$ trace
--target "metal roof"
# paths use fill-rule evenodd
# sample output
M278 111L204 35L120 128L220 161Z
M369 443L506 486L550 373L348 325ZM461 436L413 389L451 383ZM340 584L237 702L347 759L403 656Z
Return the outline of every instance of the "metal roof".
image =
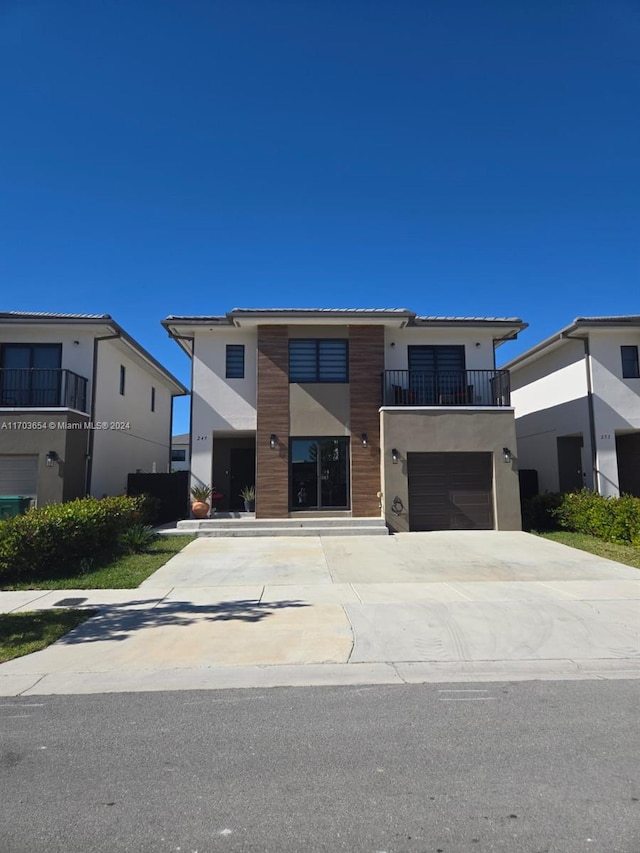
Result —
M622 328L632 326L640 326L640 315L613 315L611 316L587 317L576 317L574 321L557 332L536 344L504 364L503 368L512 369L525 363L539 355L550 347L559 345L565 341L573 339L571 333L577 332L581 329L587 330L592 327L597 328Z
M80 319L85 320L110 320L113 318L108 314L88 314L66 313L38 312L30 311L10 311L6 312L0 312L0 318L5 319L32 319L32 318L52 320Z

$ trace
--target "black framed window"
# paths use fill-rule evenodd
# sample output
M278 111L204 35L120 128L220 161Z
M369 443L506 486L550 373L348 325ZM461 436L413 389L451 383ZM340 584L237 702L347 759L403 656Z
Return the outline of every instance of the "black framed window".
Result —
M640 378L640 368L638 346L628 345L626 346L621 346L622 373L623 378Z
M348 339L289 339L289 381L293 383L348 383Z
M171 454L171 462L186 462L186 449L172 449Z
M226 378L244 378L245 362L245 345L226 345Z
M120 371L119 392L124 397L125 393L126 371L124 366L120 365Z
M151 412L155 412L155 408L156 390L152 385L151 390Z

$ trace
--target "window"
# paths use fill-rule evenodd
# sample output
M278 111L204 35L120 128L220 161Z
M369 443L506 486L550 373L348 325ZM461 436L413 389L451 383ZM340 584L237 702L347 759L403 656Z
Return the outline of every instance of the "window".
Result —
M327 438L290 438L290 507L292 511L339 508L346 510L349 506L349 438Z
M348 341L344 339L291 339L289 343L289 381L296 383L312 382L329 383L343 383L348 382Z
M186 462L186 449L172 449L171 454L171 462Z
M126 373L125 371L125 367L121 365L120 368L120 376L119 391L120 395L124 396L125 392L125 377Z
M244 345L226 345L226 378L244 378L244 371L245 349Z
M60 406L62 394L62 375L61 366L62 344L6 343L0 349L0 405L11 406Z
M622 374L623 378L640 378L640 367L638 350L638 346L621 346Z

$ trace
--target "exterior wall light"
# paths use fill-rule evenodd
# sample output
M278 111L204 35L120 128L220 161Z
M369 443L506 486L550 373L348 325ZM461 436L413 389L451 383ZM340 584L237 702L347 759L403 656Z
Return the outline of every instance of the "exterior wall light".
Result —
M508 464L512 461L512 454L509 448L507 447L503 447L503 461Z
M393 464L397 464L399 460L400 456L399 451L395 448L394 447L391 451L392 462Z
M45 458L46 463L46 467L50 468L54 466L54 463L58 460L58 456L56 451L48 451Z
M366 448L368 445L368 436L366 432L361 433L361 443L363 448Z
M272 433L270 436L269 443L270 449L275 450L277 447L277 435Z

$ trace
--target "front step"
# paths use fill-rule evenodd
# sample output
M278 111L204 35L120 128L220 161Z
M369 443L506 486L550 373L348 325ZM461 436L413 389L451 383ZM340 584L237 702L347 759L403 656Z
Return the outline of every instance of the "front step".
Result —
M330 536L375 535L388 535L388 530L384 519L378 517L370 518L352 518L344 517L322 518L256 519L252 517L238 519L191 519L180 521L176 525L175 533L195 535L199 537L214 536Z

